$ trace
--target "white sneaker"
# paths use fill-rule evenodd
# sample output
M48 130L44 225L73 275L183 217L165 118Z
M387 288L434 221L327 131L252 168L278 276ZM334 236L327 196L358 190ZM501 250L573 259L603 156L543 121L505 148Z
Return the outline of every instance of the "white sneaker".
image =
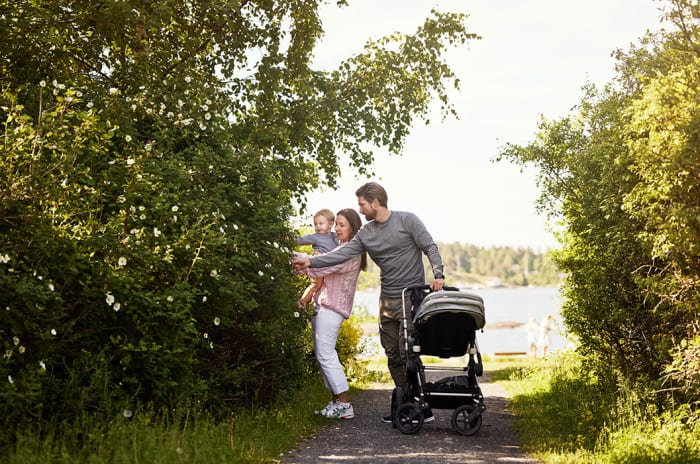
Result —
M332 399L325 407L320 410L318 410L314 411L314 414L326 416L331 410L336 402Z
M334 403L332 407L328 412L322 413L323 416L328 418L343 419L349 419L354 418L354 413L352 405L349 403Z

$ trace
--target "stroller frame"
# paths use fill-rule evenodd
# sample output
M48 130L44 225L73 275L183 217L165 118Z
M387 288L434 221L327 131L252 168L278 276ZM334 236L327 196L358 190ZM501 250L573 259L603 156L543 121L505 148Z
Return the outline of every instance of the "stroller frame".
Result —
M421 429L424 422L424 411L428 409L453 409L451 424L453 429L461 435L472 435L478 432L482 424L482 414L486 409L482 392L478 384L477 377L483 375L483 365L476 338L476 330L483 329L485 324L483 300L480 296L452 287L444 287L442 292L430 292L430 286L406 287L402 292L403 319L402 324L405 340L407 391L399 386L393 389L391 410L394 427L405 434L415 434ZM461 367L425 366L420 358L422 354L447 358L469 356L466 365ZM425 371L455 371L463 374L443 378L435 382L425 382ZM409 334L408 316L413 322L413 327Z

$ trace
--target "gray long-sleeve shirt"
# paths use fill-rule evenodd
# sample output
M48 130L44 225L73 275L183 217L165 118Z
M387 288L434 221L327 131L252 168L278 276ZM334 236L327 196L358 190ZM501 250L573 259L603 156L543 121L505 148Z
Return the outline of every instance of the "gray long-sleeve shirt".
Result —
M403 288L424 285L425 281L422 254L426 255L431 265L433 273L443 273L443 262L436 244L420 219L413 213L398 211L393 211L385 222L370 221L361 228L352 240L342 247L324 255L310 257L310 267L314 268L335 265L367 252L381 270L381 295L387 297L400 297Z

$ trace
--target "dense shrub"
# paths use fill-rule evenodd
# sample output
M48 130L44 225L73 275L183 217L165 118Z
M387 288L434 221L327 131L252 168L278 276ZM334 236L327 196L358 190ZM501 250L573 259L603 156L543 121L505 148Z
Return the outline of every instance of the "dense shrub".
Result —
M132 410L144 401L169 404L196 399L227 403L273 397L275 380L286 379L293 383L305 369L303 317L294 317L292 297L298 284L289 267L288 197L279 188L276 178L254 153L236 153L224 147L216 151L204 127L197 138L171 131L166 138L119 135L108 119L109 101L103 112L93 111L87 98L61 84L43 82L35 89L46 110L33 117L13 102L15 96L4 92L5 135L0 163L0 218L0 330L3 355L0 395L7 406L2 419L5 429L25 416L69 416L84 411ZM221 116L202 116L199 123L225 124ZM151 123L154 133L158 123L156 117Z

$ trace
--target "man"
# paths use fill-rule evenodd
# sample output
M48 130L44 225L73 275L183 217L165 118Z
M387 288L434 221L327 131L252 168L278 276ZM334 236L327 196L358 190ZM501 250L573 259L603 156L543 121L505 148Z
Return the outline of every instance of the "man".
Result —
M431 290L436 291L443 289L444 280L442 259L437 246L420 219L413 213L389 210L387 204L388 198L385 189L375 182L369 182L360 187L356 192L360 212L368 221L349 243L338 249L326 254L309 257L299 257L294 259L293 264L298 269L325 267L341 263L367 252L380 269L381 288L379 306L379 326L380 340L388 359L388 367L395 385L407 391L405 340L402 325L403 317L402 292L403 288L425 285L423 254L428 257L434 277L430 285ZM431 411L427 410L424 415L424 422L432 422L434 418ZM391 416L382 418L383 422L392 423ZM408 315L409 333L412 327L412 319Z

